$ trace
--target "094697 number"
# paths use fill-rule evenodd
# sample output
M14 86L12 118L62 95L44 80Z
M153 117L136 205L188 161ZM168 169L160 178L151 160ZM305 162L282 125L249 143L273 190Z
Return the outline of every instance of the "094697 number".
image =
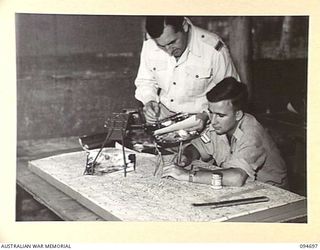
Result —
M318 244L300 244L300 246L299 244L300 248L305 249L314 249L318 247Z

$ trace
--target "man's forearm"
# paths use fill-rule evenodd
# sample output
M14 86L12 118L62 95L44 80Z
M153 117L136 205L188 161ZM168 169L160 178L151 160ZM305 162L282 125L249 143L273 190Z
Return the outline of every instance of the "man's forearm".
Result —
M183 154L187 157L190 162L190 163L195 160L200 159L200 154L198 150L191 144L187 146L184 150Z
M156 89L152 82L144 82L137 80L135 82L136 85L135 98L140 101L144 105L151 101L156 101L157 99Z
M196 114L196 118L201 120L205 123L208 123L206 122L210 119L209 118L208 114L204 111L201 113Z
M212 181L212 174L216 173L221 175L222 177L222 185L225 186L241 186L245 183L248 176L244 170L237 168L228 168L230 169L225 169L209 171L199 171L194 175L193 180L195 182L199 183L208 184L210 185Z

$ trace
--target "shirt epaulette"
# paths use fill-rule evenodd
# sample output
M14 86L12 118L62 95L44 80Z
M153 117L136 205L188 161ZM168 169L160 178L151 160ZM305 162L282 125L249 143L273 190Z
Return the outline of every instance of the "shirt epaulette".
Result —
M211 136L207 134L210 133L210 129L206 128L208 129L206 129L202 132L200 137L203 142L204 143L206 144L210 142L211 141L210 137Z
M212 34L204 33L204 31L201 35L201 40L205 43L213 47L216 51L220 51L223 48L224 44L219 38L219 37Z
M216 49L214 50L220 51L223 46L224 46L223 42L219 40L217 44L216 44L214 48Z

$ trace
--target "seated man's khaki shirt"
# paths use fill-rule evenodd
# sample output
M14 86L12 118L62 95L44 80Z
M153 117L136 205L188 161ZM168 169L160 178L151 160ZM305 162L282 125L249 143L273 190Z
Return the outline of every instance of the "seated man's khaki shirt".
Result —
M256 180L277 186L287 188L288 183L286 166L275 143L259 122L252 115L245 113L245 114L239 123L231 139L231 144L229 144L226 134L218 135L211 126L203 132L201 138L197 138L191 142L196 147L200 154L202 159L206 161L212 158L215 160L217 166L223 168L241 168L247 173L249 177L247 181L251 181Z

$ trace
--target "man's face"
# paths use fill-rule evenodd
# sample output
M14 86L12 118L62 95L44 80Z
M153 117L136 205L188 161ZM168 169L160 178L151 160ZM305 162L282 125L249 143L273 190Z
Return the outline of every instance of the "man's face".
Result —
M211 123L217 134L227 134L230 136L232 135L237 125L237 111L234 111L233 106L231 102L231 100L221 100L223 101L215 102L209 102L209 106L208 108L210 115Z
M170 55L176 57L176 58L180 57L186 48L187 47L188 37L188 33L184 30L176 32L175 31L172 25L166 25L164 28L163 32L160 37L154 39L154 40L158 46L160 48Z

